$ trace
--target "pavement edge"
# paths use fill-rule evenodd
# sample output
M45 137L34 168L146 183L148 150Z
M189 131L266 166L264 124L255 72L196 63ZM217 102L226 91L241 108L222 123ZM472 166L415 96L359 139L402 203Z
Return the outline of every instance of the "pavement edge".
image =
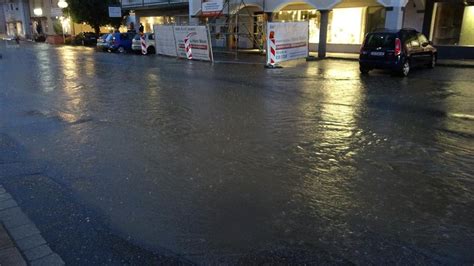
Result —
M39 230L36 226L21 209L17 203L0 183L0 232L1 230L1 224L6 229L8 236L4 236L6 242L12 241L14 245L6 248L0 248L0 266L2 263L2 251L6 259L10 259L15 258L21 265L26 262L28 265L35 266L49 265L47 266L65 265L65 264L61 257L51 249ZM17 257L21 253L23 259L23 263L21 263L21 259Z

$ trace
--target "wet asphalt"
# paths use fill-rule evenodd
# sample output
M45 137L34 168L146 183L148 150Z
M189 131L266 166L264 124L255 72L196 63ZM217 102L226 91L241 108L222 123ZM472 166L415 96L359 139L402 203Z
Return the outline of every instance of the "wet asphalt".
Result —
M19 49L0 43L0 160L0 181L35 223L51 246L68 264L259 264L266 263L323 264L473 264L474 258L474 69L440 67L414 70L408 78L401 78L384 71L373 71L367 76L360 76L357 62L331 60L314 62L299 61L284 63L282 69L267 70L260 64L213 64L155 56L122 55L98 52L88 48L24 44Z

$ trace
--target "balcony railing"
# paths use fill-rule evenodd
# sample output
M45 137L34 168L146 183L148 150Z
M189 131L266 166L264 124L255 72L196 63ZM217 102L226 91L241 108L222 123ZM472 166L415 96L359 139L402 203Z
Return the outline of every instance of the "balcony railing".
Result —
M183 4L188 2L188 0L122 0L122 7L137 7L156 6L163 6L175 4Z

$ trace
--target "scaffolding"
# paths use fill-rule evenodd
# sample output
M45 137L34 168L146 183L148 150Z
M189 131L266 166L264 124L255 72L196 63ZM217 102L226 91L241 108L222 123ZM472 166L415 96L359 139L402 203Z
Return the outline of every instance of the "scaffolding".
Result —
M237 56L239 49L253 49L262 53L264 49L265 23L263 11L254 13L250 10L251 6L247 5L244 0L225 0L222 10L216 15L207 18L207 24L210 30L213 47L214 51L234 54Z

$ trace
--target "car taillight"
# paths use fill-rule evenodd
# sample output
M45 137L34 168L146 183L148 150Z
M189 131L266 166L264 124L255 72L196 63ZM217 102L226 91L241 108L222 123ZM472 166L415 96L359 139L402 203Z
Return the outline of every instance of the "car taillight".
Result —
M396 38L395 41L395 55L397 56L401 54L401 42L399 38Z
M365 40L364 40L360 48L360 54L363 54L365 44Z

